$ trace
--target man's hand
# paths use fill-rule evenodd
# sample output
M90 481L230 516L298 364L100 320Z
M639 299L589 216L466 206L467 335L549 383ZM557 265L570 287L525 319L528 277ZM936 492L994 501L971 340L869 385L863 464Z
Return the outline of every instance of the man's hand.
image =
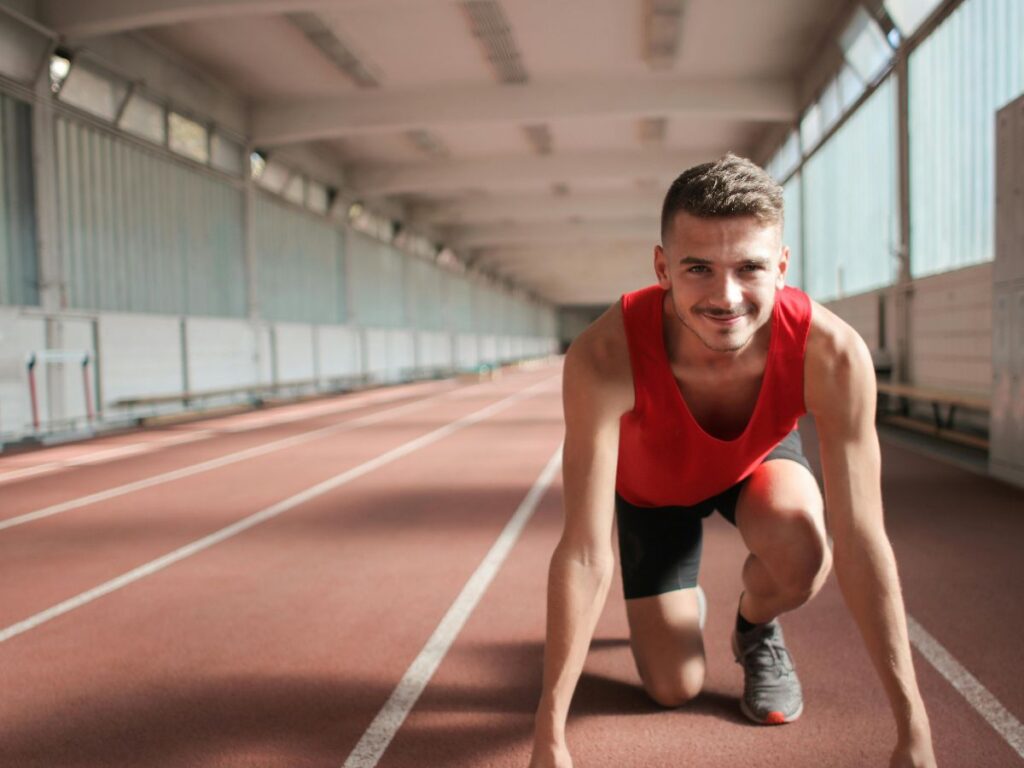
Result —
M890 768L936 768L937 763L935 758L929 729L922 730L905 737L900 737L890 762Z
M573 768L573 763L567 748L564 744L557 746L541 746L535 743L529 766L529 768Z

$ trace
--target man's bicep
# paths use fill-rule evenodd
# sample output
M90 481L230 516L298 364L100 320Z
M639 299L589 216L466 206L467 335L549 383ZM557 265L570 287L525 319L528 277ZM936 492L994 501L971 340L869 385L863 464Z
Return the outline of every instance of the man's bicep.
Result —
M837 540L856 534L884 534L880 488L881 460L877 433L874 422L875 386L874 372L869 353L858 345L855 349L847 350L834 372L833 396L816 416L825 486L830 531Z

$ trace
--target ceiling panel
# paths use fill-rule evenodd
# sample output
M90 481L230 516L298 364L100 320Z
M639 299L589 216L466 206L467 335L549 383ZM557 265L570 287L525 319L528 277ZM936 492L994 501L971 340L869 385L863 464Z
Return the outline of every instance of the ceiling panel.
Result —
M154 29L146 34L158 43L180 54L231 87L254 100L288 100L351 92L355 88L344 74L305 38L303 33L282 16L252 16L229 19L193 22Z
M765 126L759 123L687 118L671 118L667 121L665 146L674 149L694 149L727 147L739 154L749 154Z
M374 71L380 74L382 87L416 86L450 82L493 82L493 77L477 43L470 33L458 4L454 2L423 2L419 0L393 0L376 4L360 3L334 10L325 9L319 15L360 57L373 65Z
M683 15L683 28L675 70L686 75L716 78L794 76L815 52L820 43L824 29L837 12L850 3L842 1L823 2L819 0L772 0L768 2L752 2L748 0L690 0Z
M367 164L384 164L422 162L429 157L416 146L405 134L375 134L363 136L353 136L330 142L344 159L346 164L362 165Z
M522 54L525 67L531 79L548 79L581 74L597 76L602 74L641 75L648 71L641 57L642 21L642 0L505 0L503 7L512 27L512 32Z
M613 118L599 119L577 118L550 122L556 152L560 149L579 151L607 149L634 150L641 149L638 122L635 118Z
M451 126L432 130L451 150L453 157L467 157L495 155L533 154L525 138L521 126L507 123L503 124L496 123L491 125Z

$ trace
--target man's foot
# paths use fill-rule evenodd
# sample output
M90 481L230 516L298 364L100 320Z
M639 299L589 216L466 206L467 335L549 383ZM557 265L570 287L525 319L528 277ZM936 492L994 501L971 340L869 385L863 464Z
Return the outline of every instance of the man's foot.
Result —
M740 704L743 714L751 720L759 724L774 725L792 722L801 715L803 708L802 692L791 656L786 648L781 627L777 619L768 623L758 625L746 632L735 631L733 635L733 649L736 660L744 668L744 692Z

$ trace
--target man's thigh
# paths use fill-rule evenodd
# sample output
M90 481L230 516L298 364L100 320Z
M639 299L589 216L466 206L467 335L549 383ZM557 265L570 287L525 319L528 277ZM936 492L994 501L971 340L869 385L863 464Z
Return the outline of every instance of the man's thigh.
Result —
M639 674L649 695L663 706L677 706L696 695L703 683L704 671L704 649L700 626L696 587L702 544L702 520L708 509L672 507L650 509L633 507L620 498L616 500L620 558L632 650Z

